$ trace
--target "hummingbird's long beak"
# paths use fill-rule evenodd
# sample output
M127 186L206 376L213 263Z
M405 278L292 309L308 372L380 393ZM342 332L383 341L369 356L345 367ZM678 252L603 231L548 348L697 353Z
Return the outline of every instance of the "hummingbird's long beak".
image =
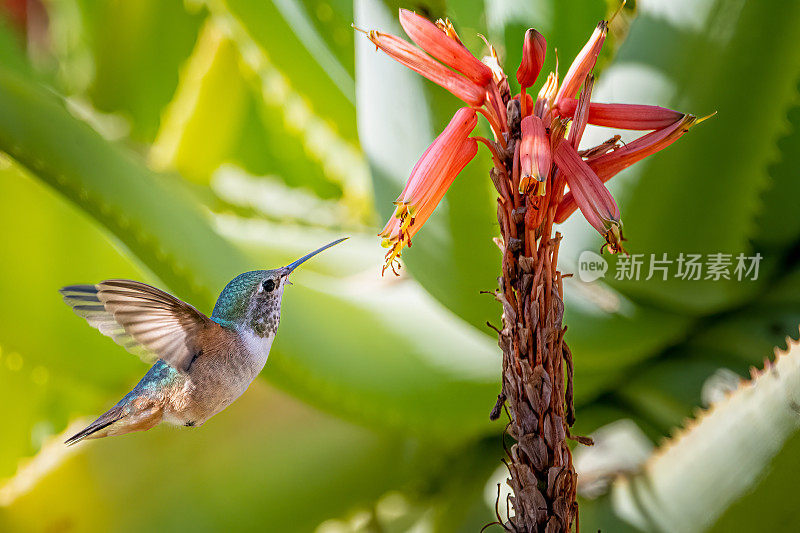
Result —
M336 240L317 249L307 254L299 259L284 267L282 275L285 276L290 273L300 265L312 257L325 250L349 238L345 237Z

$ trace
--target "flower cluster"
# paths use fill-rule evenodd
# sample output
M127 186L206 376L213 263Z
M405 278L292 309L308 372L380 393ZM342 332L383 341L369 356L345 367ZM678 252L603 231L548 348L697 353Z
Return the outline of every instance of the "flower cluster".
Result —
M532 28L526 32L523 45L523 57L515 76L522 90L512 97L507 77L501 68L494 48L489 44L489 55L480 60L468 52L449 20L433 22L402 8L399 14L400 24L416 46L396 36L373 30L366 33L370 41L392 58L446 89L469 105L458 110L449 124L420 158L397 201L394 214L380 234L388 250L385 269L395 264L403 249L432 213L455 178L476 154L478 140L489 148L510 194L526 196L537 212L532 224L535 229L551 217L550 222L563 223L577 208L605 240L605 248L614 253L623 251L619 208L604 183L628 166L670 145L699 121L695 116L655 106L590 102L594 81L593 70L608 32L608 21L601 21L560 82L557 72L550 72L535 99L526 91L536 83L543 66L547 47L545 38ZM622 144L618 135L593 148L578 149L587 124L633 130L652 131L627 144ZM494 134L494 141L469 135L477 123L477 112L485 117Z

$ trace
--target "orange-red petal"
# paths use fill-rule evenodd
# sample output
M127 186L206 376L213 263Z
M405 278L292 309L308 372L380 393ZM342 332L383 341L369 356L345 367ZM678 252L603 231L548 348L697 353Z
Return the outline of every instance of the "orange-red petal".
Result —
M384 270L393 264L400 255L403 247L410 246L412 237L422 226L435 209L457 175L477 153L477 142L468 136L477 123L476 112L470 108L461 108L455 115L443 132L428 148L413 169L407 184L397 201L395 211L379 235L383 238L382 246L390 248L386 256L386 264Z
M443 63L460 72L474 83L480 86L486 86L492 78L492 70L485 65L468 51L462 44L449 36L434 23L423 17L405 9L400 9L399 14L400 22L407 34L418 46Z
M484 104L486 91L485 87L480 86L461 75L451 70L408 42L393 35L372 30L368 33L368 37L376 46L398 62L446 89L465 102L474 106L480 106Z
M589 223L602 234L606 233L612 226L619 223L620 215L618 206L610 193L603 183L595 173L581 158L573 146L568 142L560 142L554 150L554 160L560 171L562 172L580 210Z
M608 25L607 21L601 21L597 26L587 43L576 57L565 76L556 96L556 102L560 102L561 100L574 98L587 75L591 72L595 65L603 44L607 35Z
M697 122L697 118L692 115L685 115L668 127L647 134L625 145L614 150L588 159L586 163L595 173L602 182L606 182L622 170L643 159L669 146L687 132L691 126ZM565 194L556 211L555 222L560 223L566 220L578 207L575 195L570 191Z

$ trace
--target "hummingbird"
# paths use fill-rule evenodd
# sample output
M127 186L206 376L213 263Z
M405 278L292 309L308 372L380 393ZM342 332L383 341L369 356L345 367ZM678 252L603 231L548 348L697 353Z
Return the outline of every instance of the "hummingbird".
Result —
M74 285L60 288L64 301L91 325L129 351L153 365L138 384L115 405L86 427L65 441L68 446L88 438L99 438L150 429L162 421L188 427L198 427L242 395L265 365L279 325L284 288L292 283L287 278L298 266L317 254L347 239L347 236L325 245L282 268L246 272L238 275L226 285L217 300L210 318L191 305L159 289L137 281L110 278L95 285Z

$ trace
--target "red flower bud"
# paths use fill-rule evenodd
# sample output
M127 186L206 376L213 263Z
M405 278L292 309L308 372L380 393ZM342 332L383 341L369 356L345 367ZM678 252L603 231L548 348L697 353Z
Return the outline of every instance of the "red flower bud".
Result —
M618 207L611 194L591 168L583 161L573 146L568 142L562 142L555 148L554 155L555 163L564 176L577 205L588 222L606 238L609 250L613 253L621 251L620 213Z
M587 75L591 72L594 67L607 34L608 24L606 21L601 21L598 25L587 43L576 57L565 76L556 96L556 102L560 102L561 100L574 98Z
M400 22L406 32L416 44L428 53L445 64L463 74L474 83L482 87L486 86L492 78L492 70L475 57L459 42L449 36L432 22L423 17L405 9L400 9L399 16Z
M532 86L538 77L544 63L546 52L546 41L543 35L531 28L527 30L524 38L522 60L516 74L517 80L522 87L525 88Z
M589 108L588 123L594 125L634 130L651 130L663 128L671 125L683 117L683 113L657 106L626 104L592 103ZM566 99L558 102L557 107L560 115L566 117L572 117L575 113L578 103L576 99Z
M543 121L538 116L527 116L521 121L520 162L521 176L519 186L519 192L523 194L527 193L531 185L535 185L534 194L545 195L545 183L549 176L552 163L550 144Z

